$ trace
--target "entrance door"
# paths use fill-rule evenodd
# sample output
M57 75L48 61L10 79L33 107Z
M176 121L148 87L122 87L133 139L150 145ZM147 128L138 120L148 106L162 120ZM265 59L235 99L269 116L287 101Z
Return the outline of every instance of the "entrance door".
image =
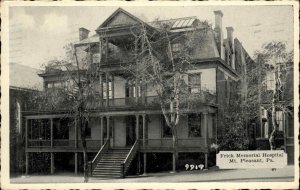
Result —
M132 146L134 143L136 139L136 133L135 128L136 124L136 120L135 116L127 116L126 123L126 146Z

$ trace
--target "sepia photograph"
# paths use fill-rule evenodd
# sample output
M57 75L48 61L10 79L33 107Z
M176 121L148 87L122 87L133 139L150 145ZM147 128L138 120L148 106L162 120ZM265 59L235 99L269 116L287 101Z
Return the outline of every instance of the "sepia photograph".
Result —
M228 2L210 3L128 3L124 2L100 3L92 2L74 3L12 3L4 2L1 13L4 17L1 26L2 45L1 50L1 116L1 188L59 188L118 188L166 187L177 188L193 187L222 188L297 188L299 175L298 116L299 97L298 93L299 77L298 72L299 52L299 7L297 2L233 3Z

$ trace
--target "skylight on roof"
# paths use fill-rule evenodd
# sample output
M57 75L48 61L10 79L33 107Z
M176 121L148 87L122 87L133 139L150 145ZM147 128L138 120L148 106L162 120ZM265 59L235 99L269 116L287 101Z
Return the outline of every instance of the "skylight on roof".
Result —
M185 28L190 27L195 20L195 18L186 18L182 19L179 19L175 21L172 27L172 29L181 28Z

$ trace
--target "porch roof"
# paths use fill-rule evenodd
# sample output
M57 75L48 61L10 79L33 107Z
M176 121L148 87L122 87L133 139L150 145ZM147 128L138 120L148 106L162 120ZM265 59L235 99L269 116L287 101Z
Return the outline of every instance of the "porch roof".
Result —
M112 116L118 116L135 115L140 114L138 115L146 114L153 115L162 114L161 110L155 109L157 110L128 110L124 111L120 110L113 110L109 111L105 110L101 111L97 110L92 110L89 114L90 117ZM23 116L27 119L46 119L57 118L74 117L75 113L71 113L66 111L57 111L53 112L49 111L50 112L22 112ZM217 105L208 105L210 106L205 106L195 109L182 109L180 113L184 115L184 114L193 113L216 113L217 109Z

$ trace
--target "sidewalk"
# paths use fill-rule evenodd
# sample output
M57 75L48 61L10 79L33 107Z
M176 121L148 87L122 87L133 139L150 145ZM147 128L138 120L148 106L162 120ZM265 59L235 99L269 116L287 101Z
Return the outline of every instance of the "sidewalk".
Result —
M123 179L108 179L90 178L88 183L112 183L116 182L118 183L153 182L169 182L167 183L174 182L232 182L236 181L240 182L244 181L245 182L255 181L260 182L269 182L273 181L280 182L288 182L293 181L294 173L294 166L286 166L285 168L279 169L272 171L272 169L247 169L225 170L221 170L215 167L211 168L210 170L204 171L185 171L174 173L164 172L166 173L152 173L145 176L129 176ZM83 183L83 177L79 176L75 176L71 174L61 174L57 175L31 176L11 178L11 183Z

